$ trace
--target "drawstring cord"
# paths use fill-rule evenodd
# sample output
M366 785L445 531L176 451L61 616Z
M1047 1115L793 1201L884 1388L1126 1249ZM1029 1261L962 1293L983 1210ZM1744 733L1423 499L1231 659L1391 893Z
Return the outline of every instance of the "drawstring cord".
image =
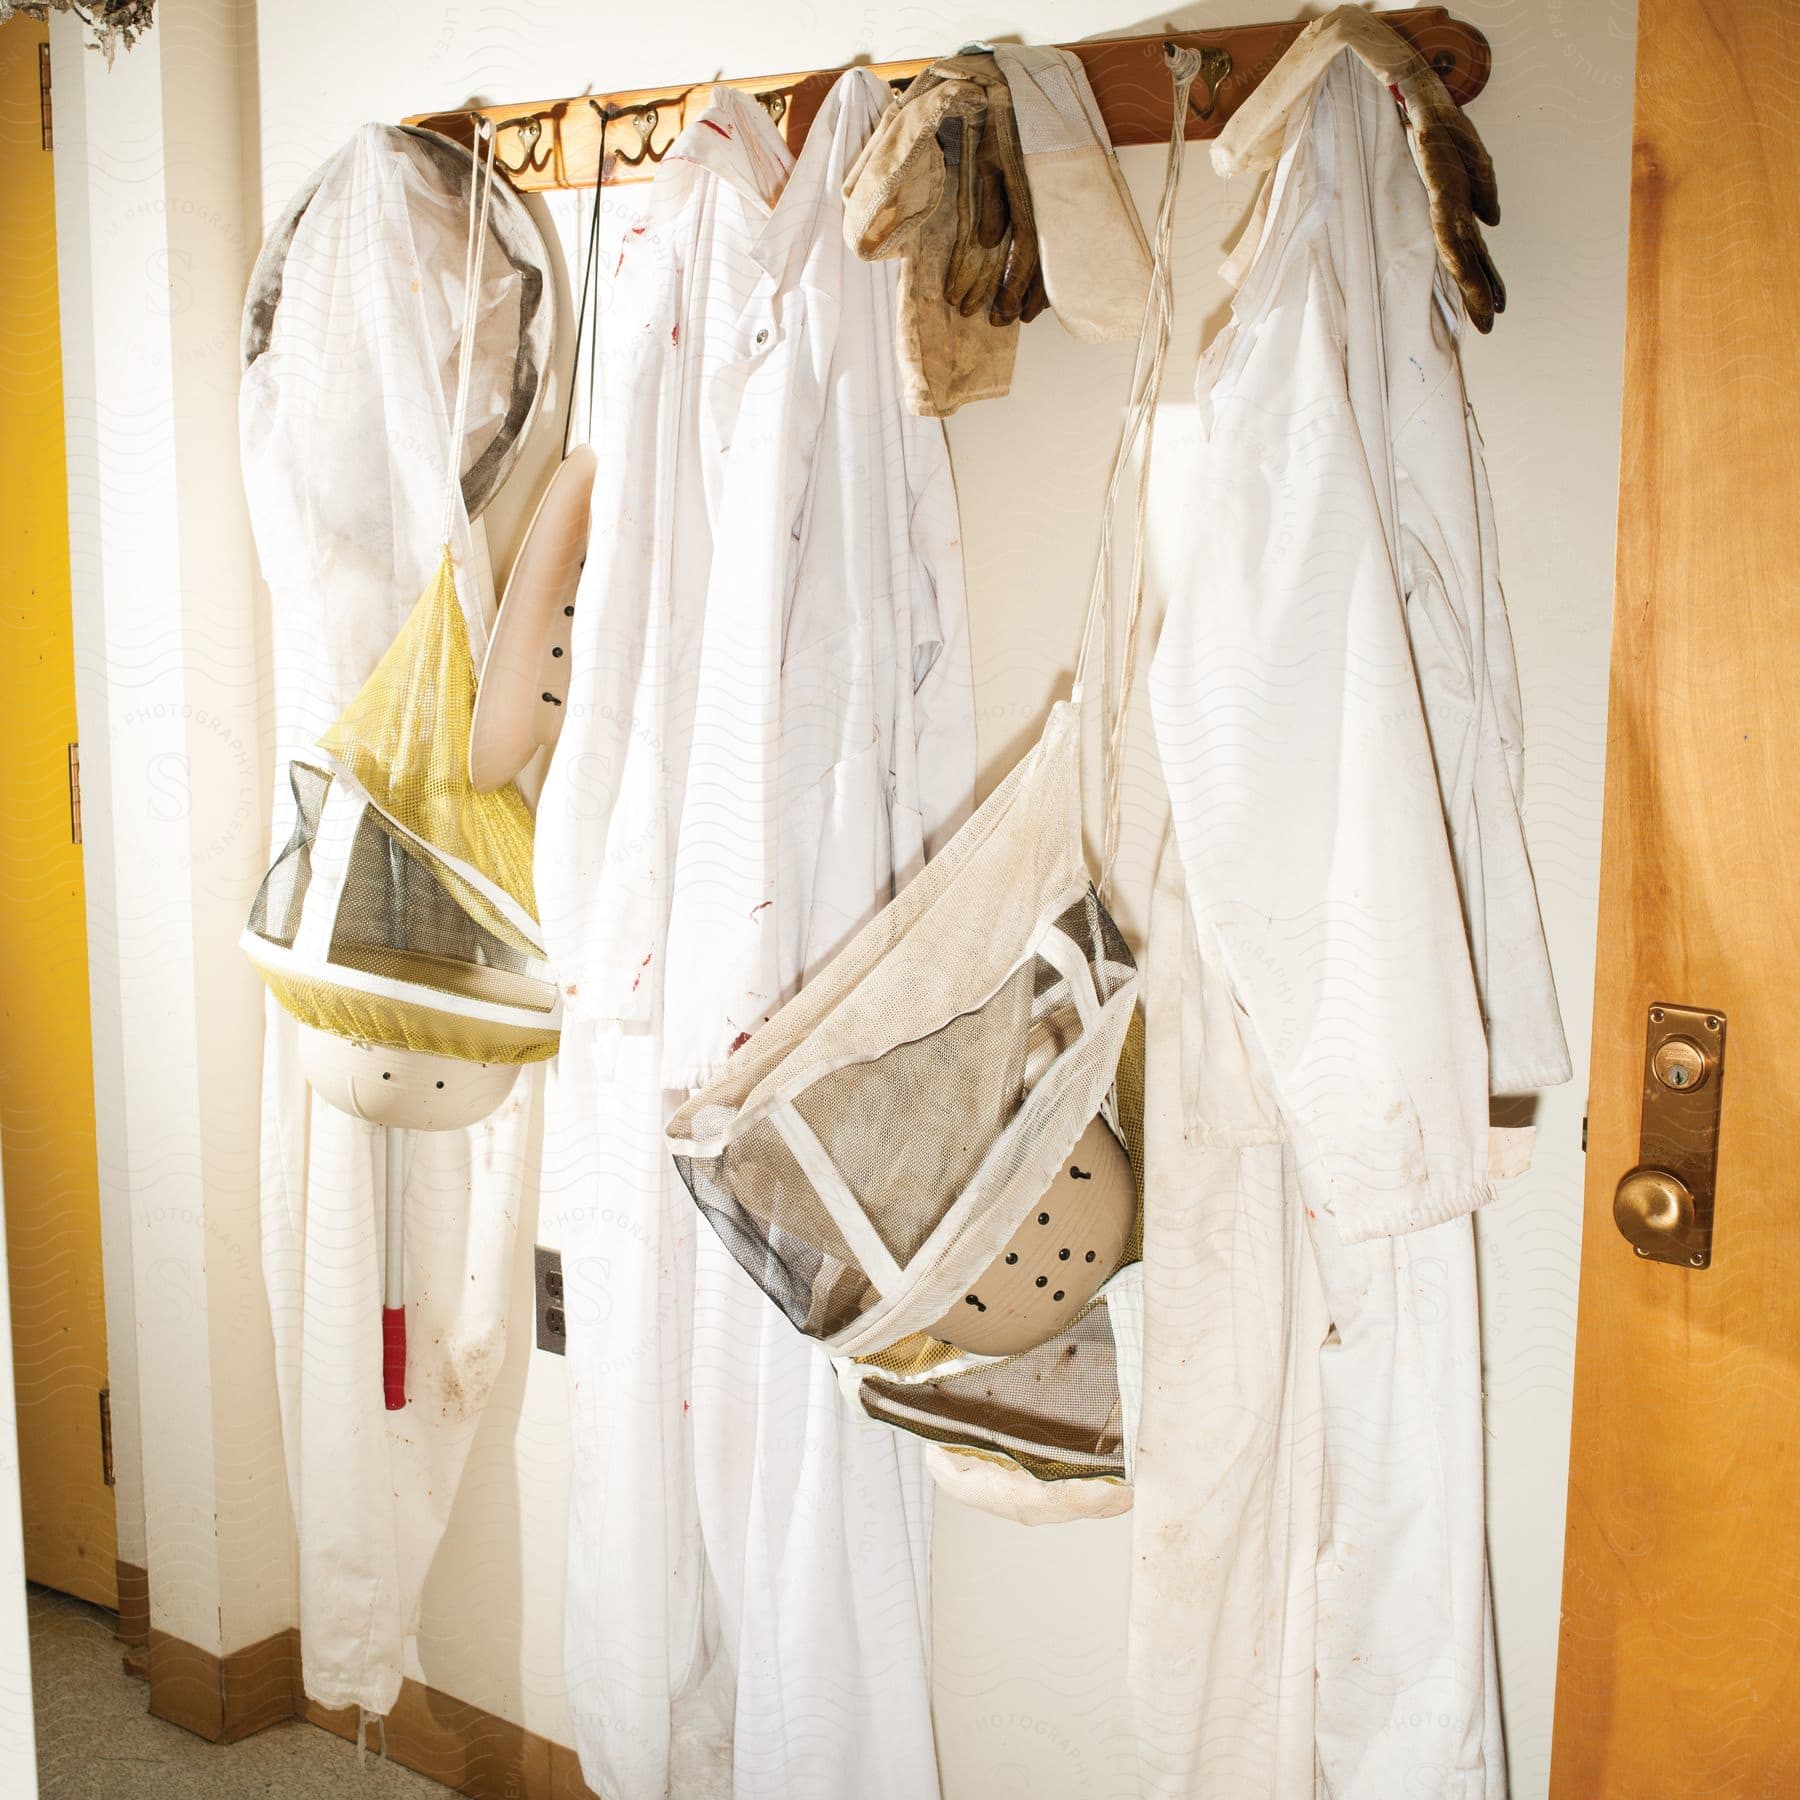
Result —
M1105 797L1099 894L1106 899L1118 850L1122 809L1123 766L1143 604L1150 449L1173 317L1173 286L1170 265L1174 214L1184 161L1189 93L1203 62L1197 49L1169 45L1164 54L1171 74L1173 109L1164 185L1153 229L1151 277L1131 377L1127 417L1111 467L1101 515L1100 542L1071 695L1077 706L1082 703L1096 628L1104 621L1102 775ZM1134 457L1139 470L1134 520L1134 537L1122 669L1116 697L1111 679L1114 528L1120 490Z
M597 362L599 297L597 282L600 225L605 174L607 116L603 110L600 115L598 156L595 192L575 329L575 353L570 372L570 388L562 439L562 455L566 459L569 452L576 388L585 335L588 356L586 431L591 439L593 431L593 402ZM591 332L584 333L588 312L590 285L594 287L594 322Z
M497 136L490 121L481 119L472 156L469 234L465 252L464 310L448 456L448 466L441 538L447 552L450 548L461 485L461 458L480 309L479 284L485 248L489 206L494 185ZM483 182L481 148L484 138L487 146L486 177Z
M371 1754L367 1739L368 1724L373 1721L377 1729L379 1746L374 1755L380 1761L385 1762L388 1758L386 1716L373 1714L359 1705L357 1724L357 1755L359 1768L367 1770Z

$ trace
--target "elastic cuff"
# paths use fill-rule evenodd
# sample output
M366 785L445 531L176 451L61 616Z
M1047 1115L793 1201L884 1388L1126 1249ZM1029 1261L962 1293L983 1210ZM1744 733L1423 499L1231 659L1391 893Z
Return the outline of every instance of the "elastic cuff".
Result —
M1470 1213L1494 1198L1497 1192L1484 1167L1479 1177L1462 1165L1460 1157L1454 1169L1442 1166L1451 1159L1439 1159L1440 1167L1409 1181L1397 1174L1391 1181L1371 1181L1369 1161L1340 1156L1321 1157L1310 1170L1303 1161L1299 1171L1304 1191L1331 1214L1341 1240L1346 1244L1428 1229ZM1482 1151L1485 1166L1490 1148L1483 1138Z

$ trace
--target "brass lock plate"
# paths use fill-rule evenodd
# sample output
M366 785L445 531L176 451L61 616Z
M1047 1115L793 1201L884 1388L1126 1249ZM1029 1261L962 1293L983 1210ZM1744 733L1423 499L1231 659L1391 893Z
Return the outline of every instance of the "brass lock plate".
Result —
M1719 1011L1656 1002L1647 1013L1638 1168L1627 1181L1669 1176L1692 1197L1692 1215L1673 1230L1629 1229L1624 1216L1618 1221L1638 1256L1696 1269L1708 1267L1711 1259L1717 1150L1726 1030L1725 1016Z

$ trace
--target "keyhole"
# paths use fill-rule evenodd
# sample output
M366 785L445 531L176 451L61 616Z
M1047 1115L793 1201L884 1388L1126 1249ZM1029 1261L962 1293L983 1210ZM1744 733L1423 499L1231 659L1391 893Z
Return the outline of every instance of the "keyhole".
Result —
M1666 1088L1676 1093L1699 1088L1708 1077L1707 1058L1696 1043L1684 1037L1677 1036L1668 1039L1657 1047L1652 1057L1652 1070L1657 1080Z

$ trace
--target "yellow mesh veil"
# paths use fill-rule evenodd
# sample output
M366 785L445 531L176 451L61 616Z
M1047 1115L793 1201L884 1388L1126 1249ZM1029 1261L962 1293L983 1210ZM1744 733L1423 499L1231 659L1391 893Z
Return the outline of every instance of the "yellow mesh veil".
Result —
M424 844L469 864L536 918L533 884L533 821L517 786L510 783L491 793L477 793L468 777L468 751L477 683L449 550L445 549L433 578L391 646L355 698L319 742L336 764L358 781L378 808ZM458 896L492 929L506 930L474 890ZM445 881L457 880L452 871L439 871Z
M339 719L320 740L327 767L295 762L289 772L298 808L294 833L262 884L243 941L279 1003L302 1023L353 1041L489 1063L526 1063L553 1055L559 1038L560 1001L544 956L535 914L532 816L515 784L479 794L468 779L468 758L476 680L449 548L395 640Z

